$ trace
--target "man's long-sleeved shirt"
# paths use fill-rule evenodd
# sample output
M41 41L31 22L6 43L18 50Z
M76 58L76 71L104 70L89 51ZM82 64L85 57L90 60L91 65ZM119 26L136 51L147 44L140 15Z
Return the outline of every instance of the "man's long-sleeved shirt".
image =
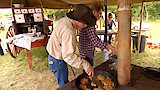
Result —
M49 54L50 55L57 59L62 60L63 60L68 64L76 68L80 68L81 66L86 70L90 65L87 61L77 56L76 51L77 42L76 39L77 35L76 37L76 30L73 26L71 22L71 19L67 18L69 17L65 17L61 19L60 19L57 25L53 31L49 39L47 46L47 50Z
M100 48L102 50L106 49L107 48L107 44L101 41L101 40L97 35L95 27L94 26L92 27L88 27L80 30L79 33L79 45L78 45L80 56L83 58L87 57L86 56L92 59L93 59L94 55L94 51L95 47Z

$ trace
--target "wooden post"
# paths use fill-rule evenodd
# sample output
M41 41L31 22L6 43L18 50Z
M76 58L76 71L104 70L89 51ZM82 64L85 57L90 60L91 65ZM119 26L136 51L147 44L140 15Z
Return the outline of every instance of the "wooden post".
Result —
M140 52L140 48L141 40L141 33L142 29L140 28L142 28L142 24L143 12L143 4L144 6L143 2L142 2L140 14L140 26L138 36L138 54Z
M44 14L43 5L41 1L42 0L39 0L40 5L41 7L43 20L43 29L45 30L43 30L46 36L48 35L48 26L45 24L47 23L45 17L44 19Z
M31 55L29 50L25 49L26 50L26 54L28 62L29 67L31 70L32 66L32 60Z
M104 38L104 42L107 42L107 0L104 0L105 10L105 31Z
M12 9L12 2L14 1L11 0L10 2L10 6Z
M118 81L120 85L125 85L129 83L130 81L131 71L130 73L131 67L130 68L131 58L131 0L118 0Z

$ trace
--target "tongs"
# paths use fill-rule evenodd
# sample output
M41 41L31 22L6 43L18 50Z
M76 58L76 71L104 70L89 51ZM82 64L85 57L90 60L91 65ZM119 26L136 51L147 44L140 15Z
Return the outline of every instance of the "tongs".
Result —
M96 78L98 77L93 76L91 80L91 81L97 85L98 87L103 88L104 86L104 84L100 81Z

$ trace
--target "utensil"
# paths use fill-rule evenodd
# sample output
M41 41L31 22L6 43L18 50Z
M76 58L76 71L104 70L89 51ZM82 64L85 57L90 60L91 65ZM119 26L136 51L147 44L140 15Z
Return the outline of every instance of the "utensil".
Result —
M103 88L104 86L105 85L101 82L94 76L92 80L90 80L98 86L98 87Z

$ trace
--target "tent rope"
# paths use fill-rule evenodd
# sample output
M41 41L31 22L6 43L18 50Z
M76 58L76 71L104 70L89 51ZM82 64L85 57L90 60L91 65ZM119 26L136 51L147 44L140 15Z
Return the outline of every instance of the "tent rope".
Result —
M42 0L39 0L41 8L43 9L43 5L41 1Z

